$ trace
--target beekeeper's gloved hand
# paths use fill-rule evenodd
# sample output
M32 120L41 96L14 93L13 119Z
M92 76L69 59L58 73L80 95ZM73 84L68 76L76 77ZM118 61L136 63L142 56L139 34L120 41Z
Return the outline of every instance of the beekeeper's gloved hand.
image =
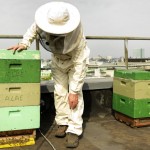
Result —
M20 45L16 45L9 48L6 50L13 50L13 54L15 54L16 51L21 52L22 50L26 50L26 46L22 44L18 44Z

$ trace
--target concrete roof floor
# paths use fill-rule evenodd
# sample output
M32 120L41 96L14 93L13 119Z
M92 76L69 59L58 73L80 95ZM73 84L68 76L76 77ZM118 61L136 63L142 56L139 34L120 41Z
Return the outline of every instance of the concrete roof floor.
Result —
M84 132L81 138L80 137L80 142L79 147L75 149L78 150L149 150L150 146L150 128L148 125L147 127L133 128L127 125L116 120L112 114L110 113L100 112L99 116L87 118L84 118ZM54 118L49 114L43 114L41 120L41 126L40 130L54 146L56 150L68 150L70 149L65 147L65 138L56 138L54 134L55 134L56 126L54 122ZM50 144L46 141L37 129L37 134L36 143L35 145L19 147L10 148L4 150L11 150L9 149L16 150L53 150L53 149Z

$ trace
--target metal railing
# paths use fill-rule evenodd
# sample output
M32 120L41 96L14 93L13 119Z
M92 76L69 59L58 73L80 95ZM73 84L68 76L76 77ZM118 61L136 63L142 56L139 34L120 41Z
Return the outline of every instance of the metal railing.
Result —
M22 39L23 37L23 35L0 35L0 39ZM36 50L39 50L40 48L39 43L39 39L37 37L36 42Z
M123 40L124 42L124 52L125 64L127 70L128 68L128 41L131 40L150 40L150 37L128 37L114 36L86 36L86 39L95 40Z
M86 39L89 40L123 40L124 42L124 52L125 64L127 70L128 68L128 41L131 40L150 40L150 37L129 37L125 36L127 37L119 36L86 36ZM21 35L0 35L0 39L21 39L24 37ZM40 48L39 40L37 37L36 42L36 49L39 50Z

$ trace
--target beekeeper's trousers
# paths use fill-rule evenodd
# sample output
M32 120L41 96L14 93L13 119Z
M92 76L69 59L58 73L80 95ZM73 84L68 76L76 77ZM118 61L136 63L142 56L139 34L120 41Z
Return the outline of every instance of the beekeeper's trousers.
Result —
M56 113L55 120L58 125L68 125L68 128L66 132L70 132L75 134L80 135L82 134L82 127L83 121L82 116L84 108L84 103L83 98L82 87L80 91L78 91L78 104L76 108L72 110L73 109L70 109L68 101L69 88L69 84L73 79L73 75L75 70L73 68L73 64L71 64L69 60L67 61L62 61L56 58L55 59L54 63L53 60L51 65L52 73L52 74L54 82L54 93L55 105ZM84 84L82 83L81 83L79 84Z

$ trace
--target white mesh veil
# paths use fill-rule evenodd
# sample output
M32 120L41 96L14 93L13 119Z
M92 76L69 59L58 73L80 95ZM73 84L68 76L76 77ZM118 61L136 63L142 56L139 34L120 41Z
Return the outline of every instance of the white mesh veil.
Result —
M79 44L82 38L83 34L81 23L80 23L77 28L73 31L65 35L52 35L54 34L47 33L43 31L39 28L38 28L37 32L39 36L41 45L47 50L55 54L65 54L71 51L76 48Z

